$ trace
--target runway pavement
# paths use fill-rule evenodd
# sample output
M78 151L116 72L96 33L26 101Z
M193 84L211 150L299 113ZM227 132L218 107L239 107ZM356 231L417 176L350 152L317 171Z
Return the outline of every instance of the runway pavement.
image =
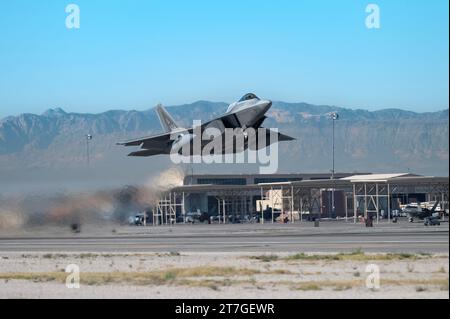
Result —
M367 228L358 223L338 221L320 222L320 227L313 227L313 223L307 222L292 224L231 224L154 226L83 226L81 233L71 233L68 228L37 228L17 233L9 232L0 234L0 251L78 252L165 252L169 251L184 252L329 252L352 251L358 249L369 252L449 253L449 226L447 222L440 225L427 227L420 223L408 223L404 221L396 224L380 223L371 228Z

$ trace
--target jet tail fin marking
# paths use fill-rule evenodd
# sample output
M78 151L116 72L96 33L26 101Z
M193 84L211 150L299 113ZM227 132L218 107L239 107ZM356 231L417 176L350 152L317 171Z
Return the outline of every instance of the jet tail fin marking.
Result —
M433 212L435 212L437 207L439 203L439 201L436 201L431 210Z
M172 117L167 111L160 103L156 107L156 111L161 125L166 132L170 132L178 128L178 125L177 125Z

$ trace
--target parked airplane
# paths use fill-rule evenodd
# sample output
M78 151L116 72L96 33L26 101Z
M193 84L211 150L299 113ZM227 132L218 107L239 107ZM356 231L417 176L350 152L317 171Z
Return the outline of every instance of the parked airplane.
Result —
M225 139L225 129L242 129L242 133L244 137L244 149L236 149L235 144L231 147L222 142L222 154L231 153L237 153L248 148L255 150L265 147L275 142L294 140L294 138L272 130L260 127L266 118L265 114L272 105L271 101L258 98L254 93L247 93L240 100L229 105L225 114L201 125L200 129L201 135L208 128L216 128L220 134L201 141L201 149L215 138L220 138ZM118 143L118 145L131 146L140 146L141 150L129 153L128 156L151 156L161 154L170 154L174 152L181 154L183 146L188 144L192 144L195 137L194 132L194 128L183 128L178 126L170 115L163 106L159 104L155 109L165 133L159 134ZM249 143L246 132L250 128L256 129L256 139ZM257 142L261 138L261 134L266 135L265 144L261 145ZM194 153L193 147L190 147L191 153L187 155L199 155ZM270 136L277 136L277 140L275 141Z
M410 204L406 205L403 209L403 212L407 214L410 222L413 222L415 217L421 220L428 218L440 218L439 212L437 210L438 204L439 206L439 201L436 201L431 209L426 207L422 207L418 204Z

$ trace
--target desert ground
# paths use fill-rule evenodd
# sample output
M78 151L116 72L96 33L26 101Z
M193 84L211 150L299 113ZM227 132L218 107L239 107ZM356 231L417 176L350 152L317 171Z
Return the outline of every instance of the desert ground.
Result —
M14 252L1 253L0 274L0 298L282 298L448 298L449 278L449 254L367 253L357 250L349 253L270 253L264 254L234 253L179 253L175 252L161 253L29 253L25 254ZM64 271L71 263L79 267L79 288L68 288L66 283L70 274ZM379 268L379 286L366 285L369 276L373 275L373 265ZM75 283L69 279L69 284Z
M109 225L83 225L80 232L71 232L69 227L44 227L18 230L4 229L0 234L0 298L254 298L448 298L449 269L448 238L448 221L436 227L427 227L420 223L400 222L396 224L381 222L368 229L359 223L343 222L322 222L318 228L307 222L296 224L253 224L148 226L144 227Z

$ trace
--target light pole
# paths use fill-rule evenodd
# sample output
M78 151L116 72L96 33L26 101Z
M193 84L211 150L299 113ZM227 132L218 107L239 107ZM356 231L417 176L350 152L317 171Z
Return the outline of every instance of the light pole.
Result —
M89 142L92 138L92 135L91 134L87 134L86 136L85 134L86 140L86 150L87 166L89 167L90 162L89 155L90 157L89 150Z
M339 117L338 113L334 112L330 114L332 121L332 162L331 179L333 184L332 187L332 195L331 193L332 201L332 208L331 217L335 219L335 210L334 185L335 164L335 122Z

